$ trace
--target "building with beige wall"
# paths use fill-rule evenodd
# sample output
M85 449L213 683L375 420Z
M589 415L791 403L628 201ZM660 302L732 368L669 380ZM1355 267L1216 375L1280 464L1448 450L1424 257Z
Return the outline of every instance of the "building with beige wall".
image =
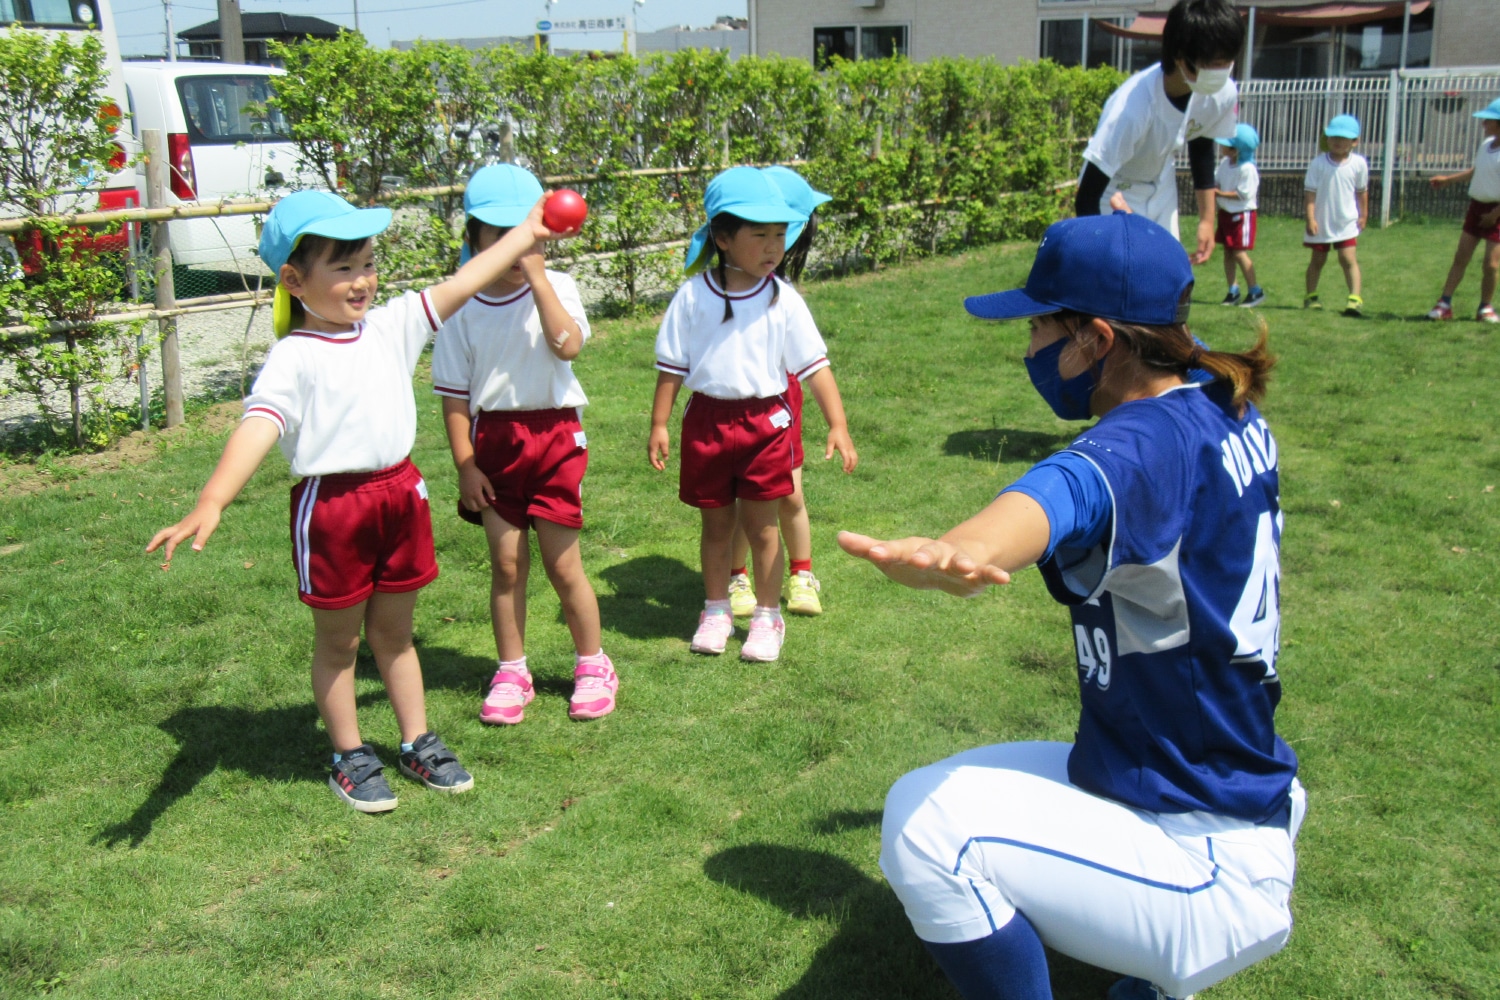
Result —
M1160 46L1148 37L1154 13L1157 26L1173 0L751 0L747 0L752 54L781 54L818 61L829 55L864 58L898 52L920 62L941 56L992 56L1003 63L1047 57L1066 64L1113 65L1129 71L1155 62ZM1500 61L1500 0L1416 0L1408 6L1404 0L1310 4L1304 0L1264 0L1253 5L1257 15L1251 66L1255 76L1290 78L1384 72L1399 65L1405 23L1407 67L1493 65ZM1248 17L1253 4L1236 0ZM1127 38L1105 26L1120 28Z

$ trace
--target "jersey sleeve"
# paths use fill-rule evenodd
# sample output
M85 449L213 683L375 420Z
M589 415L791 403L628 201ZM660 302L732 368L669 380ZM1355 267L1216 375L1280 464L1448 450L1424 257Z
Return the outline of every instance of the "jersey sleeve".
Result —
M433 392L441 396L469 401L473 374L472 367L473 363L472 350L466 332L465 314L469 311L466 305L447 319L437 333L432 362Z
M1232 78L1219 93L1212 95L1213 103L1211 117L1205 122L1203 135L1210 138L1232 138L1235 134L1238 123L1238 94L1236 82Z
M655 343L656 369L665 373L686 377L690 370L690 359L687 346L693 312L691 283L695 278L678 289L664 315Z
M547 276L563 307L579 326L583 341L587 342L591 336L591 329L576 281L572 276L561 272L555 272L548 270Z
M826 346L808 307L800 294L788 284L781 283L779 307L787 311L786 336L783 361L786 370L800 381L804 381L818 371L829 366Z
M244 400L244 419L257 418L267 419L276 424L282 437L299 430L305 395L300 363L300 353L293 337L279 342L272 349L253 384L250 393Z
M1134 108L1129 98L1133 91L1126 91L1123 87L1107 100L1096 129L1083 154L1085 160L1094 164L1108 177L1113 178L1125 164L1131 160L1148 129L1149 108Z
M1077 454L1065 451L1042 460L1002 493L1017 492L1032 498L1042 507L1049 521L1049 543L1039 562L1050 560L1061 548L1087 550L1099 545L1112 520L1114 509L1112 497L1099 469Z

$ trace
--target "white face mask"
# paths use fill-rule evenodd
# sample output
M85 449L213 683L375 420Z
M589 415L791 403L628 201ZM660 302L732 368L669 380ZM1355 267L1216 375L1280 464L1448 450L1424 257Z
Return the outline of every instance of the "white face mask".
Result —
M1217 93L1227 85L1230 79L1231 72L1229 68L1217 69L1199 68L1196 79L1188 81L1188 85L1193 92L1202 95L1209 95Z

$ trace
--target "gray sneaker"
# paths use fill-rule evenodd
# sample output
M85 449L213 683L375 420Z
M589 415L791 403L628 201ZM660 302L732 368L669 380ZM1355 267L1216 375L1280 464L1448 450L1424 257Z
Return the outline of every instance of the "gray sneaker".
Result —
M395 809L399 801L382 774L384 766L369 744L363 744L344 754L332 767L328 783L334 792L353 809L366 813L379 813Z
M473 778L459 763L449 748L433 732L426 732L413 741L413 750L401 752L399 763L401 771L410 778L422 782L428 789L453 794L463 792L473 787Z

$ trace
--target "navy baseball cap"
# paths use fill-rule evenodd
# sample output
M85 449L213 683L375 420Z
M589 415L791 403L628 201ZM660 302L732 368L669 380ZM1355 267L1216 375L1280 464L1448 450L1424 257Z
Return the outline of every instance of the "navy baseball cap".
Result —
M1111 215L1087 216L1057 221L1046 230L1024 288L965 298L966 311L983 319L1010 319L1049 314L1067 310L1118 322L1163 326L1186 322L1194 276L1188 256L1177 237L1141 215L1118 212Z

